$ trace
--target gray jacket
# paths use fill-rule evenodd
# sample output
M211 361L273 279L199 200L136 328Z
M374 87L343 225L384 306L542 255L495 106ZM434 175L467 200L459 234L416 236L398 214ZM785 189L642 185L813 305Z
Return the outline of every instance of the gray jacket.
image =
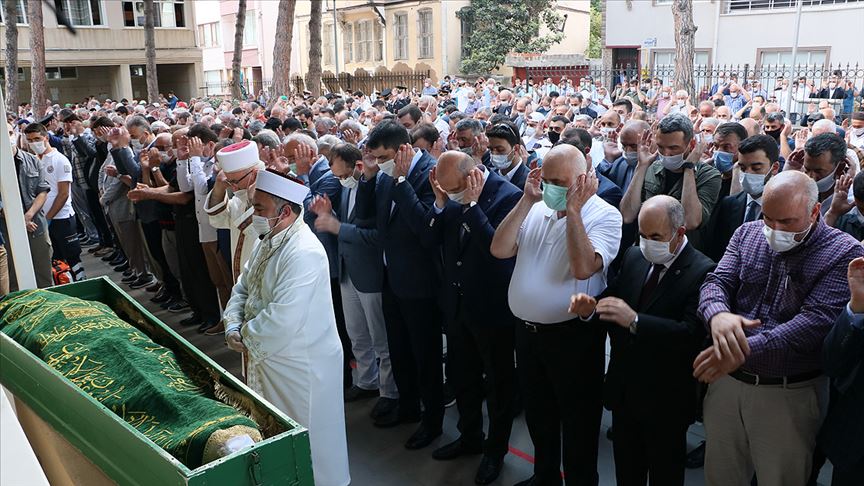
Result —
M14 158L21 196L24 211L28 211L32 206L35 199L40 193L46 193L50 191L50 186L46 179L46 172L44 167L37 157L29 153L19 149ZM47 227L47 222L42 211L38 211L32 221L37 224L37 229L29 236L34 237L42 235Z

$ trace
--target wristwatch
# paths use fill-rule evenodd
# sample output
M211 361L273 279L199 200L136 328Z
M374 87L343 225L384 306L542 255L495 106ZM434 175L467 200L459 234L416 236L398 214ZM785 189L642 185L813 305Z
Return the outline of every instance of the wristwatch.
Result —
M696 165L690 162L686 162L680 167L683 169L689 169L694 170Z
M638 314L637 314L633 321L630 323L629 328L630 333L634 335L637 333L638 323Z
M150 169L152 173L155 173L160 170L160 166L155 166Z

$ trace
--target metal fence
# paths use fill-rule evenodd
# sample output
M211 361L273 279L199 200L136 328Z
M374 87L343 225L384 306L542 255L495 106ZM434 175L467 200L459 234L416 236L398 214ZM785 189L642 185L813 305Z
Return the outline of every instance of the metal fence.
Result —
M341 73L337 76L330 74L323 75L321 79L322 87L322 92L345 93L357 91L362 91L367 94L375 91L379 92L385 88L404 87L410 90L422 91L424 80L430 76L430 70L422 71L368 74L358 72L354 74L346 73ZM231 84L227 82L207 83L201 88L201 96L231 96ZM242 86L246 97L257 97L261 90L268 91L273 83L269 80L257 81L245 80ZM295 93L301 93L308 88L308 79L300 76L293 76L290 82Z

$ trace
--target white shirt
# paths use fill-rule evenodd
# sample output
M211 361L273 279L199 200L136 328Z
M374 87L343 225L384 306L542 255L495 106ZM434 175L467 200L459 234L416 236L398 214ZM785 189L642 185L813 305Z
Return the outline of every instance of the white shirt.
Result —
M53 205L56 198L59 192L58 185L61 182L73 182L72 168L71 164L67 157L55 149L41 157L41 163L45 169L46 179L50 187L45 204L42 209L43 214L47 214ZM66 201L60 210L54 215L53 219L65 219L75 215L72 205L72 192L70 187Z
M177 160L177 179L180 192L194 192L195 198L196 215L199 231L199 241L203 243L217 241L217 230L210 223L209 216L204 209L209 195L208 182L215 164L215 156L205 161L196 155L187 160Z
M851 132L850 137L850 144L860 149L864 149L864 133L860 136L856 135L855 131L856 129L850 127L846 132Z
M502 170L497 170L498 174L500 175L509 181L512 181L512 179L514 175L518 170L521 164L523 163L521 161L511 168L506 174L501 171ZM484 180L486 176L484 174Z
M581 213L586 232L596 252L602 258L603 268L586 280L578 280L571 274L566 235L566 217L559 218L556 212L541 201L534 205L520 228L518 236L516 261L508 292L510 308L514 315L523 320L534 323L557 323L570 320L575 317L567 311L572 294L581 292L593 296L599 295L607 286L606 271L618 252L621 235L622 215L613 207L594 194L583 206Z
M444 121L441 117L436 117L434 124L439 133L439 137L442 141L442 142L446 144L450 131L450 127L448 122Z

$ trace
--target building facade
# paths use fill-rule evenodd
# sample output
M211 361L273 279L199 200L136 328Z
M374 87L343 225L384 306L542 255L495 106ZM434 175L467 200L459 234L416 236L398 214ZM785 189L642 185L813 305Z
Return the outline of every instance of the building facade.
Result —
M55 3L75 27L77 33L73 34L66 28L58 25L55 14L42 3L47 83L48 97L53 102L77 102L91 95L101 99L146 98L143 2L121 0L59 0ZM154 4L157 10L155 31L157 66L160 93L172 91L183 100L197 95L202 82L201 51L196 44L195 25L196 2L189 0L156 0ZM29 40L29 27L24 0L1 0L18 2L18 29L19 101L30 100L31 62ZM0 17L0 39L5 35L5 18ZM5 64L5 51L0 51L0 59Z
M695 36L695 66L748 65L753 68L771 65L817 65L859 63L864 59L864 43L856 41L850 33L864 29L864 0L804 0L796 60L792 59L797 0L693 0L693 17L697 30ZM603 65L608 68L631 65L636 69L660 69L674 64L675 36L671 0L603 1L604 34Z

